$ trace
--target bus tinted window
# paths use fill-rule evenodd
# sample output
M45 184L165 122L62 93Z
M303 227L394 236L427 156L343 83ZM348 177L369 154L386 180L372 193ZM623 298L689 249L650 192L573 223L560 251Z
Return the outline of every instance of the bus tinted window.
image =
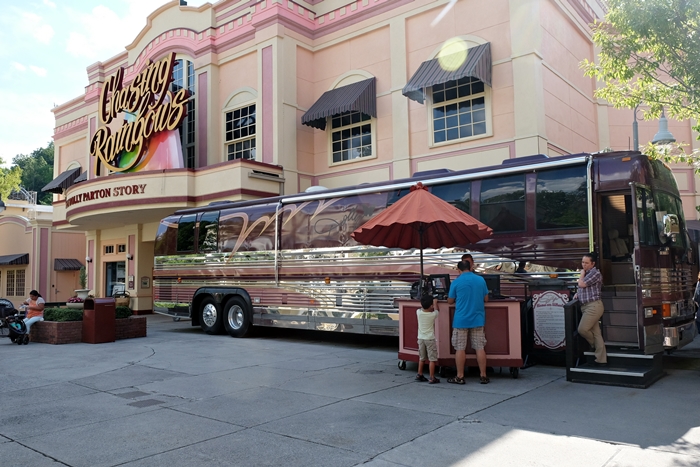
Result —
M553 229L586 228L588 223L587 212L586 169L584 165L541 172L537 174L536 203L536 229Z
M276 204L265 204L222 210L219 219L219 233L222 252L268 251L274 249L275 218Z
M496 232L520 231L525 230L525 175L514 175L505 177L484 180L481 185L480 206L480 220Z
M470 214L471 194L471 183L467 181L468 182L457 182L432 186L431 189L432 194L453 205L465 212Z
M196 220L196 214L182 216L178 224L177 239L177 251L180 252L194 251L194 236Z
M636 204L639 229L639 242L646 245L657 245L659 240L656 234L655 215L656 207L652 196L650 190L643 187L636 187Z
M198 247L200 252L209 252L218 250L218 226L219 212L209 212L202 214L199 222L198 239Z

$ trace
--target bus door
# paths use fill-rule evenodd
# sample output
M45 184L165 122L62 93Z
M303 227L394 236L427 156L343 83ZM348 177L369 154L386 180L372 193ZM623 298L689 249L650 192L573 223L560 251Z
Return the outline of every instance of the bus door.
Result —
M635 212L632 193L626 192L600 194L599 214L600 214L598 242L600 257L600 269L603 275L604 284L602 295L605 312L602 319L602 331L605 342L609 345L639 348L638 317L638 300L635 274L636 254L636 244L634 216Z

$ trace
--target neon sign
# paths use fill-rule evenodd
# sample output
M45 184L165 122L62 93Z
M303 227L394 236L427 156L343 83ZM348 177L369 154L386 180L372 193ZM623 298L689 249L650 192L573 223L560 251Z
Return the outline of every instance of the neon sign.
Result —
M91 140L90 155L98 158L95 168L95 175L99 175L101 164L105 164L110 171L123 172L133 168L141 161L148 148L149 139L160 132L175 130L181 123L187 113L187 101L190 95L186 89L180 89L174 94L169 90L175 59L175 52L158 61L152 63L132 80L128 86L123 85L124 67L120 69L106 80L101 90L99 101L98 114L103 126L98 129ZM108 126L121 111L137 117L130 121L126 120L120 128L113 133Z

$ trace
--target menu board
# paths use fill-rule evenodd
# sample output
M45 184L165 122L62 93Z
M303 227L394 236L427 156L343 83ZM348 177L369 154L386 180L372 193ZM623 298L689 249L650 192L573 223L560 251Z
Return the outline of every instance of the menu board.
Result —
M569 302L569 294L568 290L554 291L550 290L533 292L532 296L533 300L534 328L534 348L557 350L565 348L565 323L564 306Z

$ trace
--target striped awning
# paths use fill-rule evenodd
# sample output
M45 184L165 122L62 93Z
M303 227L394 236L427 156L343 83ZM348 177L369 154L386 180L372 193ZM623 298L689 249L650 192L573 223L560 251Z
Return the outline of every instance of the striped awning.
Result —
M83 265L79 260L75 259L58 259L58 258L54 260L54 271L69 271L80 270Z
M357 111L372 117L376 117L376 78L372 78L361 81L325 92L311 107L302 117L302 124L316 128L321 130L325 130L327 117L333 116L352 111Z
M447 70L442 67L438 58L423 62L402 90L403 95L422 104L425 99L425 89L437 84L442 84L452 80L468 77L476 78L490 86L492 77L492 61L490 47L490 43L485 43L468 49L466 59L463 64L454 70ZM443 62L449 62L451 56L443 57Z
M44 187L42 188L42 192L50 192L60 194L74 183L75 179L80 175L81 171L81 167L77 167L72 169L67 170L62 173Z
M87 179L87 171L86 171L82 173L73 181L73 185L74 184L88 180Z
M0 256L0 265L22 265L29 264L29 254L16 254L14 255L8 255Z

